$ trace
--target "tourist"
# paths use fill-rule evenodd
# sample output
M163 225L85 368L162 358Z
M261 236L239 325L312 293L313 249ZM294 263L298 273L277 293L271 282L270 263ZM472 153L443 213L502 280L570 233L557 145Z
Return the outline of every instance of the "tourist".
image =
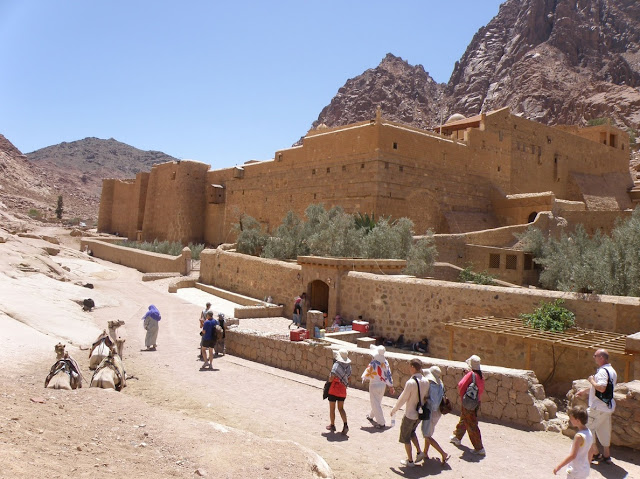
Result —
M369 422L376 428L381 429L385 428L385 420L382 405L382 400L384 396L387 385L392 395L395 393L392 376L388 361L385 357L385 347L381 345L380 346L370 345L370 351L373 357L362 375L362 382L369 382L369 393L371 408L369 413L366 417Z
M143 317L143 326L146 331L145 344L148 351L155 351L157 347L157 338L159 330L159 321L162 319L159 311L154 305L150 305L147 312Z
M595 461L611 464L610 447L612 424L612 415L616 407L613 391L617 383L617 374L609 362L609 355L606 349L598 349L593 357L598 368L595 375L589 376L588 380L592 387L578 391L578 396L583 397L588 394L588 421L587 425L593 436L593 442L591 446L591 453ZM603 446L603 453L598 452L597 441Z
M445 393L444 385L441 379L441 371L439 367L435 365L431 367L423 370L423 376L429 383L429 395L427 405L431 412L430 418L422 421L421 429L424 439L424 446L423 451L425 456L425 460L429 458L428 451L431 445L440 453L441 457L442 466L452 457L444 451L439 444L433 437L435 427L441 416L440 409L440 405Z
M223 313L218 313L217 321L219 326L221 330L217 336L214 349L216 358L221 354L225 354L225 339L226 335L225 316Z
M341 417L343 421L343 427L341 434L346 436L349 430L346 413L344 409L344 404L347 394L347 389L351 374L351 361L348 357L348 353L346 349L341 349L334 352L334 363L329 378L331 385L328 392L328 399L330 406L330 424L325 428L331 432L336 432L335 421L335 415L336 403Z
M423 353L428 353L429 343L428 339L424 337L421 341L413 343L412 346L412 351L425 354Z
M461 441L464 436L465 432L468 432L469 438L474 448L471 452L478 455L484 456L486 453L482 443L481 433L478 424L477 414L480 406L481 397L484 390L484 380L482 371L480 369L480 359L477 355L473 355L465 361L471 370L458 382L458 391L463 402L471 384L475 383L477 390L477 397L474 407L466 408L463 403L461 407L460 419L450 440L450 442L457 446L461 446Z
M396 414L397 410L406 404L405 413L401 425L399 436L399 442L403 443L405 447L407 458L400 461L401 465L408 467L414 467L415 464L423 460L425 455L420 448L420 443L416 433L416 430L420 422L417 409L419 403L424 404L427 400L429 389L428 382L422 377L422 363L417 359L413 359L410 363L410 370L411 376L407 381L403 390L391 412L392 417ZM412 442L416 449L416 456L415 460L413 459Z
M199 320L200 342L200 353L199 358L200 360L204 360L204 349L202 343L202 334L203 336L202 330L205 320L206 322L206 317L207 313L211 308L211 303L207 301L205 309L201 312L201 314Z
M206 319L203 325L203 332L202 339L204 363L201 369L212 368L213 350L216 345L217 332L216 327L218 323L213 317L213 311L207 311L206 315Z
M299 328L301 324L302 312L302 298L299 296L295 298L293 312L293 326L297 327Z
M576 479L583 479L588 477L590 472L590 466L591 446L595 442L591 432L586 426L589 417L587 411L581 406L575 406L568 409L569 420L572 426L576 427L578 430L574 437L570 454L559 464L553 470L554 476L564 465L569 465L567 469L567 478Z

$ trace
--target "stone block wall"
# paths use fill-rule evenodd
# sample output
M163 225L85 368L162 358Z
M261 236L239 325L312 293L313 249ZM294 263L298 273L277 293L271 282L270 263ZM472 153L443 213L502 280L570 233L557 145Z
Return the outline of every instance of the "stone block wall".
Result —
M480 417L523 426L533 430L559 430L559 421L554 420L556 411L554 402L545 399L544 388L539 383L533 372L488 366L482 368L485 379L485 392L481 403ZM333 348L321 341L308 341L296 342L251 334L230 329L226 336L226 349L227 353L247 359L319 379L327 379L333 363ZM452 402L455 410L459 411L461 402L457 389L457 383L468 370L465 363L421 357L425 368L436 364L442 369L442 378L449 398ZM410 376L409 363L414 356L388 352L386 356L389 361L397 396ZM368 386L360 381L360 377L371 359L370 353L363 349L353 349L348 352L352 365L351 387L365 390ZM320 391L317 398L320 402Z
M614 392L614 396L616 403L616 409L613 414L612 419L612 444L629 447L640 450L640 380L635 380L630 382L617 384ZM587 380L574 381L572 388L567 395L570 406L577 405L581 405L587 407L587 402L583 399L576 396L577 392L583 389L588 389L590 385Z

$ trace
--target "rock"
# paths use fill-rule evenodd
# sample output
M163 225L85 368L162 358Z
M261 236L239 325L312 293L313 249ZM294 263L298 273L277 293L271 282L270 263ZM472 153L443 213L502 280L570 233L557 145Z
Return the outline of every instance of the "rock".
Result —
M202 468L199 468L194 471L194 474L200 477L207 477L208 474L206 470Z
M42 249L48 254L51 256L56 256L58 253L59 255L60 250L59 248L51 247L43 247Z

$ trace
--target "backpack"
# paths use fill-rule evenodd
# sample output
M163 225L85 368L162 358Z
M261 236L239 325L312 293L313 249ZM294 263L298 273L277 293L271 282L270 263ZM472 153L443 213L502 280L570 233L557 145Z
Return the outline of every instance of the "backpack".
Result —
M479 390L475 378L475 373L472 372L472 382L468 386L466 391L462 399L462 405L465 409L470 410L474 410L478 407L479 401L478 397L479 395Z
M612 408L613 392L614 387L613 386L613 382L611 378L610 374L607 368L604 368L607 374L608 378L606 388L604 392L600 392L596 390L595 396L606 404L608 408Z

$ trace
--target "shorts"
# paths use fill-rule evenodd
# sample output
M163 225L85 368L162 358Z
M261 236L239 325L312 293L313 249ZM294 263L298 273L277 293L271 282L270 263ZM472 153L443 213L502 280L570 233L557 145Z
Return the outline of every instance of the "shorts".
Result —
M203 339L201 342L202 347L207 348L214 348L216 344L216 341L214 340L207 340Z
M609 447L611 440L612 423L611 421L612 413L600 411L595 409L589 408L588 411L588 418L587 427L591 432L596 441L596 437L603 447Z
M327 398L329 402L336 402L336 401L340 402L344 402L346 398L347 397L340 397L329 394Z
M417 438L416 431L417 427L420 422L420 419L410 419L405 415L402 420L400 431L399 442L405 444L410 444L412 437L416 436Z

